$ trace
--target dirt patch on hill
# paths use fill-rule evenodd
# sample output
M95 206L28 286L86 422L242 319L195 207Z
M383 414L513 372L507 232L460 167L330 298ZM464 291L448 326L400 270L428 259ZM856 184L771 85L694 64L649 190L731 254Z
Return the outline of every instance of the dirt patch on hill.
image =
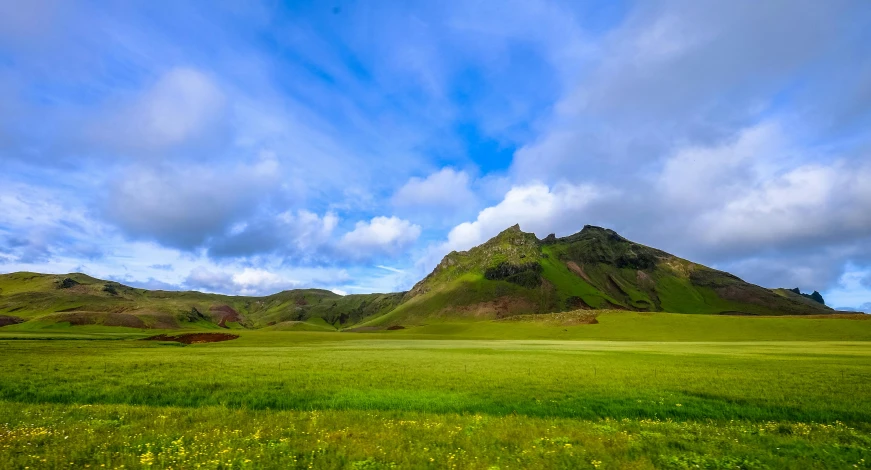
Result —
M452 307L444 310L449 313L455 312L473 316L477 318L502 318L516 314L531 312L536 311L536 305L532 302L524 298L508 296L503 296L494 300L458 307Z
M4 315L0 315L0 327L22 323L25 321L23 318L12 316Z
M655 283L649 274L641 270L636 270L636 281L639 287L651 290L655 289Z
M569 270L582 278L589 283L592 284L591 280L585 272L582 267L573 261L567 261L566 264Z
M218 326L225 328L230 328L225 324L228 322L241 322L242 318L238 312L228 305L220 305L216 306L212 306L208 309L218 323Z
M135 313L138 318L143 319L150 329L175 329L180 327L177 319L174 315L164 312L145 310L134 310L131 314Z
M108 312L76 311L72 312L60 312L40 318L57 323L68 323L73 326L98 325L116 327L125 327L143 329L173 329L178 328L178 324L173 316L158 312L141 312L140 314L148 319L147 323L139 316L128 313Z
M586 310L575 310L575 311L541 314L531 314L511 316L497 321L504 322L533 322L546 324L556 326L564 326L585 325L598 324L597 317L598 313Z
M72 326L98 325L109 326L116 326L145 329L150 328L143 320L131 314L117 313L95 312L80 311L76 312L67 312L55 314L43 317L57 323L68 323Z
M143 339L147 341L162 341L177 342L185 344L196 344L220 342L232 340L238 338L238 335L223 333L188 333L174 336L162 334Z

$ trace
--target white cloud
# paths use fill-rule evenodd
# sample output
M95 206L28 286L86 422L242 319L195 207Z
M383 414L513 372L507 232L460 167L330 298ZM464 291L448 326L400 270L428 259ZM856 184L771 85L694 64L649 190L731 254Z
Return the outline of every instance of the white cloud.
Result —
M697 225L707 242L713 245L724 243L738 244L749 243L781 243L790 238L799 238L827 232L833 221L832 216L837 217L838 208L831 205L837 181L850 178L840 178L833 168L813 165L799 168L774 179L765 181L734 199L726 201L724 205L699 217Z
M847 10L848 2L803 2L802 8L795 8L790 1L774 1L749 9L744 2L697 2L690 0L675 0L662 2L643 2L628 11L623 22L594 44L597 53L584 72L564 90L551 115L540 123L540 135L517 151L511 171L519 181L537 179L549 182L561 179L580 181L592 177L624 176L626 168L639 168L660 162L676 145L707 145L730 136L773 111L780 93L795 86L795 78L823 57L842 73L857 66L843 45L848 28L838 28L838 20Z
M734 139L715 146L689 146L677 150L674 155L667 159L656 182L658 192L664 197L663 201L673 207L685 210L701 207L742 194L748 182L763 176L764 167L772 165L787 152L779 127L773 123L763 123L740 132Z
M294 280L285 279L276 274L260 269L246 268L241 273L237 273L232 276L232 280L234 284L240 287L239 293L242 295L254 295L261 292L272 292L292 288L302 284L298 281Z
M286 212L280 215L280 219L285 222L292 232L292 239L297 249L304 250L326 243L331 236L340 219L334 214L330 212L326 213L322 217L312 212L304 210L299 210L296 215Z
M224 293L249 296L259 296L272 294L284 290L296 288L301 284L299 281L288 279L267 270L251 268L246 268L239 272L231 273L220 271L214 271L204 268L199 268L192 271L185 281L187 286L209 292Z
M831 306L846 306L857 307L860 311L871 313L871 287L863 282L863 278L871 276L871 270L867 269L863 269L848 263L838 281L836 287L822 293L827 304Z
M243 213L249 213L278 183L278 165L276 161L268 157L252 165L219 169L213 166L196 165L177 168L165 165L155 168L128 168L128 174L113 185L105 207L105 216L135 238L151 238L170 246L190 249L200 245L209 237L221 233L235 222Z
M122 105L101 119L92 132L98 139L114 145L124 150L144 150L146 155L156 155L153 151L187 143L208 134L225 116L227 99L215 81L207 74L194 68L179 67L168 70L148 89L130 103Z
M416 177L410 178L408 182L398 190L392 198L393 204L399 207L409 207L426 210L445 208L454 209L465 207L474 204L475 196L469 188L470 181L467 173L463 171L458 171L452 168L444 168L438 172L433 173L424 179Z
M447 250L466 250L485 241L508 227L519 223L522 230L535 233L541 236L557 232L564 233L577 231L588 221L584 219L584 211L591 203L602 197L602 190L589 185L558 184L551 188L543 184L533 184L513 187L499 204L482 210L475 221L462 223L450 231L445 246Z
M697 242L711 249L728 250L739 248L748 253L761 249L778 247L783 248L793 243L839 241L871 233L871 194L866 183L871 176L871 167L856 162L802 163L808 161L824 162L820 155L810 155L808 150L800 150L785 136L785 132L776 123L765 122L740 131L731 141L709 146L691 146L679 149L665 161L662 172L657 175L651 200L656 201L660 213L672 212L674 220L684 220ZM685 230L674 225L673 230Z
M322 216L306 210L288 211L277 214L270 214L253 218L246 222L233 225L225 235L210 239L208 243L208 251L211 256L223 258L241 258L259 255L273 255L284 256L298 263L308 263L320 261L323 254L321 250L332 242L332 235L340 219L333 212L328 212Z
M179 143L203 130L220 112L224 104L224 96L212 80L202 72L188 68L178 68L169 71L161 78L142 100L137 111L142 113L144 127L143 131L152 139L152 144L161 145L170 145Z
M103 256L106 245L105 240L111 236L112 229L87 217L87 210L79 199L64 197L52 191L29 185L0 180L0 233L0 262L14 263L46 263L65 256L83 259L94 259Z
M406 272L404 270L391 267L382 265L376 265L377 268L381 269L395 273L402 274Z
M379 253L394 255L404 250L417 240L421 232L421 227L399 218L379 216L372 219L368 222L363 221L357 222L354 230L345 234L338 243L339 248L354 258L367 258Z

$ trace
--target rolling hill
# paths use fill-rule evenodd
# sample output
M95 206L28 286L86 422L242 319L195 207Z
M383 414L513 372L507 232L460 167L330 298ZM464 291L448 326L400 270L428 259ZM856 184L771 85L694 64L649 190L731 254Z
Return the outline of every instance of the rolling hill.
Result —
M516 315L599 309L733 315L816 315L836 312L806 295L787 289L768 289L748 283L737 277L628 240L608 229L588 225L576 234L560 238L550 235L542 240L514 225L481 245L464 252L452 252L428 275L407 292L342 296L326 290L314 289L291 290L264 297L229 296L196 292L153 291L134 288L81 274L53 275L22 272L0 275L0 327L19 329L80 325L165 329L186 328L250 328L331 330L353 326L371 328L417 324L450 319L496 319Z
M56 275L19 272L0 276L0 326L9 325L24 329L71 325L95 325L121 327L164 329L191 328L220 328L335 329L334 325L355 324L364 319L391 311L401 300L404 293L388 294L339 295L330 291L318 289L302 289L287 291L263 297L230 296L189 291L184 292L138 289L110 281L104 281L79 273Z

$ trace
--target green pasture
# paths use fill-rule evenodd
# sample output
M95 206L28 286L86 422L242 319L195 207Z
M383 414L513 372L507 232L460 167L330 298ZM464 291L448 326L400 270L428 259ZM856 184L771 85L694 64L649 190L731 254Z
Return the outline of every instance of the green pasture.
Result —
M241 337L228 342L189 345L138 340L151 332L73 327L34 331L0 329L0 468L126 467L133 468L486 468L852 468L865 466L871 447L871 322L851 319L725 317L614 312L599 315L597 325L571 325L513 321L438 323L403 330L362 333L318 331L232 331Z

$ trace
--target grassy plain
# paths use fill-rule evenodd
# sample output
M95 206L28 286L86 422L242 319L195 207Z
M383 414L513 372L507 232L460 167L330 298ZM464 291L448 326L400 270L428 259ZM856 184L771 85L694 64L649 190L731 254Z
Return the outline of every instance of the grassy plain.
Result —
M240 339L221 343L191 345L138 341L144 332L93 330L81 327L36 332L0 330L0 468L128 467L194 468L550 468L863 468L871 462L871 322L843 319L718 317L691 315L605 313L595 325L558 325L536 322L442 323L389 332L365 333L239 330Z

